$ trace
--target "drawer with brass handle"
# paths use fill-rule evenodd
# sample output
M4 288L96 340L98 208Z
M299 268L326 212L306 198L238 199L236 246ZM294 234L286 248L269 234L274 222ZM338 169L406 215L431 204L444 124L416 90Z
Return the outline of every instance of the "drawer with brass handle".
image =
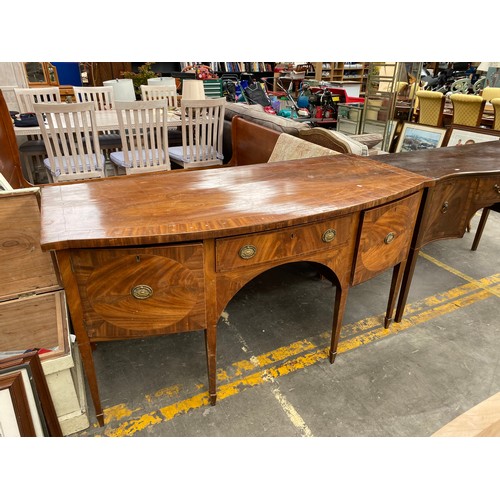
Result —
M71 263L80 293L84 318L90 337L106 336L112 338L144 336L145 331L167 333L175 331L188 331L203 328L205 320L205 306L203 260L203 244L190 244L142 248L138 247L107 249L75 250L71 252Z
M416 193L410 196L377 208L366 210L362 215L362 220L360 224L360 233L352 280L352 285L356 285L397 264L406 258L412 238L414 227L420 204L421 193Z
M230 237L218 239L216 243L216 271L221 272L267 262L277 261L326 250L344 244L349 240L353 218L355 216L350 215L322 222L303 225L273 231L250 234L240 237Z
M495 203L500 202L500 176L495 176L480 178L479 180L475 198L486 204L491 204Z

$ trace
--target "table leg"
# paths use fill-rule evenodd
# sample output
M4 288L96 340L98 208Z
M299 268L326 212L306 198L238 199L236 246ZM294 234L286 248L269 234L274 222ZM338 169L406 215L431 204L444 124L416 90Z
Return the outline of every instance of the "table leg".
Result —
M476 230L476 232L472 247L471 248L472 251L476 251L480 240L490 212L490 208L483 208L478 226Z
M415 267L419 252L419 249L411 249L409 256L404 269L404 273L397 306L394 322L400 322L402 318L404 311L415 268Z
M77 343L80 351L83 366L89 387L98 424L102 427L104 426L104 417L100 399L97 380L93 358L91 342Z
M392 320L393 313L396 300L403 276L405 267L404 265L406 261L403 261L396 265L393 269L390 292L384 323L384 328L388 329Z
M342 286L341 284L337 284L336 288L333 321L331 343L329 354L329 361L333 364L337 354L337 349L341 331L343 316L346 304L349 286L348 285Z
M210 326L204 330L205 334L205 340L207 361L207 365L209 388L209 395L210 403L213 407L216 403L216 396L217 398L216 389L216 326Z

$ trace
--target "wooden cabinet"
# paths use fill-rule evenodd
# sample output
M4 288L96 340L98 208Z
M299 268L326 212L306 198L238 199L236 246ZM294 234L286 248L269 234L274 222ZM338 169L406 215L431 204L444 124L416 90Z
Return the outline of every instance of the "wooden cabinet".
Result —
M49 186L42 191L43 231L43 248L56 253L98 421L102 426L104 421L92 354L92 344L97 342L203 329L205 336L209 401L216 402L216 363L217 323L226 305L237 292L258 275L278 265L302 261L315 262L337 287L333 309L330 362L335 358L352 272L355 251L360 234L367 239L359 248L358 280L364 280L388 267L398 273L407 253L424 177L388 168L371 160L349 154L215 169L192 169L139 176L129 176L92 183ZM394 241L384 245L384 239L391 230L395 233ZM393 279L390 295L394 295L398 281ZM359 231L361 216L365 212L363 231ZM393 298L387 307L392 315ZM377 251L372 255L369 250L375 245ZM95 215L81 218L82 213Z
M42 349L40 359L63 434L67 435L88 428L86 397L82 374L82 365L75 346L70 341L65 291L59 282L58 275L51 253L42 252L40 245L40 226L39 187L10 191L2 191L0 195L0 258L4 264L0 276L0 356L4 357L31 349Z

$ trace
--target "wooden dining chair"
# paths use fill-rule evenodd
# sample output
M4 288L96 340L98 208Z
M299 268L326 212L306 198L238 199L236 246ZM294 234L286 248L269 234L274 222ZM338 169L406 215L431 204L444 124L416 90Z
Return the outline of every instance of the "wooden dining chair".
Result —
M167 100L151 100L150 101L116 102L116 109L122 142L122 147L121 151L110 153L110 159L115 165L127 174L138 174L156 171L170 170L170 163L168 153L168 136L167 131L168 125Z
M177 107L177 100L178 96L177 93L176 88L170 86L156 85L141 85L140 89L141 91L142 100L146 101L151 100L166 99L169 107L173 108Z
M114 90L112 86L103 86L83 87L73 86L76 102L92 102L96 112L115 109ZM121 136L119 131L111 131L99 132L99 143L107 158L109 159L111 152L118 151L121 147Z
M47 155L44 141L40 135L30 135L25 142L21 143L19 147L20 156L24 169L23 169L28 181L32 184L41 183L45 182L47 176L45 169L39 169ZM61 99L59 87L42 87L38 88L13 88L18 106L19 113L34 113L34 103L60 103Z
M178 108L178 97L177 90L175 87L164 85L141 85L141 95L143 101L151 100L166 99L169 108ZM178 146L182 145L182 135L180 127L169 127L168 132L168 137L169 147Z
M443 115L445 103L445 95L441 92L420 90L415 93L418 98L418 124L441 127L443 123Z
M169 147L169 155L172 162L184 168L221 165L223 161L223 133L224 113L226 98L216 98L214 99L190 100L183 99L181 103L182 139L182 146Z
M41 133L46 146L47 157L43 162L49 174L49 182L59 182L99 178L105 177L105 158L101 151L99 143L95 117L95 112L93 102L68 104L60 103L34 104L34 109L41 129Z
M482 117L486 101L483 97L477 95L456 93L449 96L453 107L453 112L452 125L460 125L478 127L481 123Z

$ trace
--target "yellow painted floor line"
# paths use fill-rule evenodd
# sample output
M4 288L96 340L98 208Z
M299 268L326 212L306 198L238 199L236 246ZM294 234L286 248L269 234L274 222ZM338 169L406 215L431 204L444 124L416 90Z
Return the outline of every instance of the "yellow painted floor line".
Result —
M440 261L421 251L420 250L419 255L436 265L457 276L467 281L472 282L476 282L475 279L444 263Z
M500 296L500 273L479 280L475 280L448 291L407 306L406 315L400 323L393 323L387 330L382 327L382 316L364 319L352 325L345 325L342 330L342 336L338 349L338 353L346 352L379 339L398 333L407 329L456 310L461 307L466 307L492 296ZM328 355L327 341L330 337L329 331L317 336L321 341L317 344L309 340L305 340L291 344L287 353L287 348L283 347L250 360L233 364L238 375L228 376L225 371L221 377L224 381L218 388L218 401L235 395L248 388L263 384L280 377L327 359ZM131 410L121 405L105 410L106 427L101 431L103 436L131 436L146 428L172 419L191 410L209 405L208 392L201 392L146 414L142 407ZM119 423L124 416L130 420ZM298 428L303 424L297 418ZM303 435L308 435L305 427Z

